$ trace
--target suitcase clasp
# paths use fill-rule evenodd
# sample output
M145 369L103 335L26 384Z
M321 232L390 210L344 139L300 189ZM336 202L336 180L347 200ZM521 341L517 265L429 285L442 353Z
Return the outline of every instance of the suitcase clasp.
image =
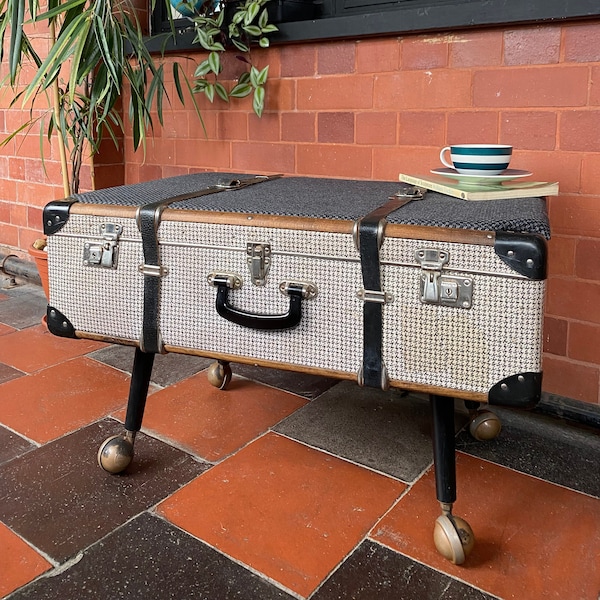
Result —
M100 225L100 231L103 241L89 241L84 243L83 262L84 266L117 269L118 245L119 238L122 232L122 226L114 223L104 223Z
M442 275L442 268L449 263L449 252L435 249L420 249L415 252L415 259L421 265L420 288L420 299L422 303L464 308L472 308L472 279L467 277Z
M257 286L262 286L266 285L266 277L271 265L271 247L269 243L255 242L249 242L247 245L247 262L251 275L252 283Z

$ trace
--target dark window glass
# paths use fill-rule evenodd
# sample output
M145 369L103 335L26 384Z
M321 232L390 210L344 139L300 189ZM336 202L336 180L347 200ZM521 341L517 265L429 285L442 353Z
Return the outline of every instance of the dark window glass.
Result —
M482 0L273 0L273 12L284 21L277 23L280 31L271 38L273 43L327 39L357 38L366 36L448 30L463 28L525 23L552 23L600 16L600 1L594 0ZM175 24L179 31L177 49L183 49L191 45L193 36L187 19L176 19ZM160 2L152 18L153 34L170 29L165 8Z

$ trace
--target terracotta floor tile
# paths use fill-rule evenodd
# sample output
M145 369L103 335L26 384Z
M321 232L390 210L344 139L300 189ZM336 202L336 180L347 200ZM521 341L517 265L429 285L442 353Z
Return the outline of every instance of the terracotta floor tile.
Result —
M53 566L2 523L0 524L0 598L4 596L34 579L42 573L49 569Z
M0 345L0 361L28 373L33 373L39 370L59 363L72 358L86 354L105 346L103 343L86 340L77 340L57 337L49 332L42 324L3 336Z
M148 398L143 423L144 430L170 440L209 461L217 461L237 450L304 405L307 399L244 379L234 377L227 390L220 390L209 384L205 373L200 373L158 392ZM119 419L124 420L125 410L114 415Z
M371 535L374 539L415 559L505 599L511 598L533 600L560 599L597 600L600 588L600 500L458 452L457 459L458 499L454 512L468 521L475 532L476 545L464 566L459 567L451 564L437 554L432 539L434 521L439 515L439 506L436 500L433 472L428 472L377 526Z
M129 377L121 372L84 357L80 357L40 371L32 375L8 381L0 386L0 421L12 429L39 443L45 443L90 423L116 410L126 404L129 387Z
M275 434L269 433L205 473L161 504L158 509L167 519L235 559L262 573L302 596L308 596L360 541L366 533L389 508L405 489L404 484Z
M2 323L0 323L0 336L2 336L13 332L16 331L14 328Z

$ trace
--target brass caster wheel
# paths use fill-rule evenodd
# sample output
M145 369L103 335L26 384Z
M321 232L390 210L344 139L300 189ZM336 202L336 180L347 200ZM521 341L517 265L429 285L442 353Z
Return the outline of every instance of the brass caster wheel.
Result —
M232 370L228 362L217 361L217 362L212 363L207 372L207 377L210 384L222 390L226 389L232 378Z
M126 469L133 459L134 453L133 441L130 436L117 435L109 438L102 444L98 452L98 463L105 471L115 474L120 473Z
M470 526L464 519L448 514L444 514L437 518L434 528L434 541L436 548L440 554L453 563L458 565L463 564L473 547L475 542L474 534Z
M480 441L488 441L496 438L499 434L501 430L501 422L498 416L494 412L487 410L479 410L472 418L469 427L470 434L476 439Z

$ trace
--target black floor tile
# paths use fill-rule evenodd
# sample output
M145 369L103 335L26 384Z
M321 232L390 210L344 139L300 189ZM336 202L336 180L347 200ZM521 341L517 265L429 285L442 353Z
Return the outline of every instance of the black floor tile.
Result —
M22 376L24 375L24 373L10 366L0 362L0 384Z
M231 600L261 600L292 599L292 597L201 542L153 515L144 513L86 551L80 561L61 573L52 577L43 577L11 596L11 600L54 600L77 599L110 600L116 598L135 600Z
M336 384L338 380L321 376L276 369L264 368L251 365L235 363L231 365L234 374L312 399L318 396ZM152 376L152 382L162 387L166 387L191 376L209 367L215 359L180 354L170 353L163 355L157 355L155 359ZM112 345L89 354L89 357L129 373L132 369L134 352L134 347Z
M391 475L407 482L413 482L433 459L431 435L431 417L429 401L419 396L407 395L395 390L384 392L369 388L362 388L350 382L342 382L277 425L273 430L305 443ZM457 415L457 419L464 423L464 416Z
M26 454L0 467L0 519L25 539L57 561L62 562L101 538L136 515L152 506L207 469L209 465L197 462L182 452L153 438L140 434L136 442L136 457L123 475L109 475L96 464L97 449L107 437L121 432L122 428L117 422L107 420L96 423Z
M4 290L1 292L6 295L6 299L0 302L0 322L18 329L22 329L39 324L46 313L47 301L44 292L40 286L30 285L24 285Z
M470 454L513 469L593 496L600 497L600 433L572 425L558 419L524 411L517 411L494 408L502 422L502 430L495 440L480 442L471 437L466 430L457 437L457 449Z
M232 364L232 370L234 374L237 374L257 382L272 386L304 397L311 400L317 397L335 385L339 380L334 379L322 376L277 369L267 368L244 364Z
M214 360L194 356L170 353L162 355L156 355L151 378L152 382L162 387L166 387L191 376L207 368ZM135 348L128 346L121 346L113 345L94 352L87 355L91 358L129 373L132 371Z
M36 447L35 445L13 432L1 426L0 427L0 465L1 465L19 456Z
M446 575L370 541L365 541L354 552L311 598L311 600L483 600L495 598Z

